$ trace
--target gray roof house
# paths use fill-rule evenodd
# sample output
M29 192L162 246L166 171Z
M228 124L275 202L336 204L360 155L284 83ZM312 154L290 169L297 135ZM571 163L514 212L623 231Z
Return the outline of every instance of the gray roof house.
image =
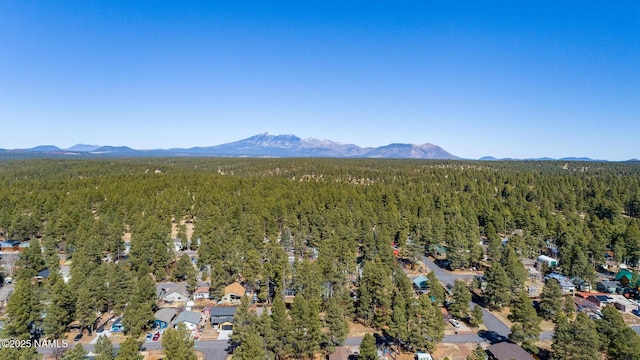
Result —
M170 326L177 312L176 308L160 308L154 315L155 320L154 323L154 328L162 329L166 328Z
M179 323L184 323L186 328L189 330L195 330L200 323L202 318L202 312L184 311L179 313L174 322L174 326L181 324Z
M167 303L172 303L178 301L186 302L188 299L188 293L186 289L187 285L186 283L180 283L169 282L165 283L160 283L156 285L156 292L157 298L162 300Z
M231 330L233 325L233 321L237 307L214 307L210 310L209 315L209 319L212 327L217 328L224 330Z

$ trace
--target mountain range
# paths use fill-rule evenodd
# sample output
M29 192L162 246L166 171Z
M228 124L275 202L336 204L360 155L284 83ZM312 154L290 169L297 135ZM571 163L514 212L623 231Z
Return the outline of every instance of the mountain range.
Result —
M43 145L27 149L0 149L0 158L24 158L61 157L65 158L136 157L316 157L339 158L379 158L461 160L437 145L427 143L420 145L400 143L394 143L379 147L362 147L352 144L344 144L328 140L312 138L303 138L293 135L276 135L268 133L263 133L238 141L213 146L203 147L139 150L124 146L105 146L78 144L66 149L62 149L52 145ZM538 158L520 159L525 160L606 161L580 157L569 157L558 159L542 157ZM518 159L498 159L490 156L486 156L479 159L484 161L507 160L520 160ZM636 158L627 162L639 162Z
M118 147L77 144L67 149L63 149L50 145L43 145L27 149L0 150L0 155L15 157L317 157L340 158L401 158L424 159L460 159L438 146L428 143L420 145L408 144L391 144L375 148L367 147L363 148L353 144L344 144L332 141L312 138L303 138L293 135L275 135L268 133L263 133L241 140L214 146L202 147L143 150L138 150L123 146Z

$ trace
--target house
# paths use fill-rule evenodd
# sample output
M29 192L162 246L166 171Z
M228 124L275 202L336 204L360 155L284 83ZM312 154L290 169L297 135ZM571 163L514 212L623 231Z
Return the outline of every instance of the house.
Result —
M428 280L426 276L424 275L418 275L413 281L413 285L415 289L425 289L429 286L427 284Z
M188 293L186 289L186 283L178 283L168 282L166 283L160 283L156 285L156 294L158 299L162 299L165 303L186 302L189 298Z
M176 308L160 308L154 315L155 319L153 325L153 329L163 329L167 328L171 325L174 318L177 312Z
M195 301L209 299L210 287L208 286L198 286L194 292L193 294L193 298Z
M633 311L638 309L638 303L627 298L622 295L612 295L611 297L612 299L610 303L617 309L622 312L626 312L629 313Z
M224 294L221 300L223 304L224 303L238 303L243 296L244 296L246 291L244 287L238 282L235 282L226 286L224 290Z
M25 242L21 242L18 247L18 251L23 252L26 248L30 247L30 242L26 241Z
M179 252L183 250L182 243L182 241L178 239L177 239L173 241L174 247L175 252Z
M46 269L39 272L38 273L32 280L32 282L41 282L46 279L50 276L50 270L48 269Z
M418 352L415 355L415 360L433 360L433 358L430 353Z
M613 300L610 296L606 295L591 295L587 297L587 300L591 302L597 306L600 309L611 302Z
M546 283L549 279L554 279L558 282L564 296L565 295L570 294L574 294L576 291L575 285L573 283L570 279L563 275L558 273L551 273L544 277Z
M224 330L232 330L234 318L237 307L213 307L209 312L209 318L211 326L215 329Z
M489 346L486 350L491 360L534 360L533 356L526 351L520 346L516 344L508 342L501 342Z
M20 241L16 240L6 240L0 242L0 251L19 251Z
M621 287L620 283L616 281L606 280L604 280L597 283L597 290L609 293L614 293L618 292Z
M574 304L578 311L588 312L592 312L593 311L598 310L598 306L594 303L584 298L580 297L575 297L573 298Z
M174 323L174 327L176 327L181 323L185 324L186 329L191 330L196 330L200 323L203 315L199 312L188 311L184 311L179 313L177 317L175 318Z
M124 330L124 326L121 322L122 318L120 317L115 320L111 326L111 332L123 332Z
M633 279L633 273L627 269L622 269L616 274L615 281L619 281L622 286L624 287L628 286L632 287L636 284L631 284L631 283Z
M542 255L538 257L538 263L540 268L544 265L545 265L550 268L555 267L559 264L558 263L557 259L544 255Z
M124 252L123 250L124 255L128 255L130 253L131 247L131 242L125 242L123 243L124 247Z
M328 360L349 360L349 355L348 351L345 347L341 346L337 347L336 347L335 351L331 354L328 356Z

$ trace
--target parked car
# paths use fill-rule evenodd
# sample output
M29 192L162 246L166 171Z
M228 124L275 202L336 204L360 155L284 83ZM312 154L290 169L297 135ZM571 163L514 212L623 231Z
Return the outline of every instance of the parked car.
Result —
M78 341L84 336L82 335L84 334L80 333L76 335L73 340L77 342Z
M158 341L158 340L160 336L160 332L156 332L153 337L152 340L153 341Z
M633 314L639 317L640 317L640 309L635 309L631 311L632 313Z
M460 323L456 320L454 319L450 319L449 321L453 327L458 328L462 327L461 326Z
M151 341L153 337L154 336L150 333L149 332L146 336L145 341Z
M100 327L97 329L96 328L96 333L100 333L104 332L104 327L102 326Z

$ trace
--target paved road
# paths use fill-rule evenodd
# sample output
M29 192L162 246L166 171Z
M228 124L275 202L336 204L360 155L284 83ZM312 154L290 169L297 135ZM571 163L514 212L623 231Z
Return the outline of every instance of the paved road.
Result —
M203 340L195 342L196 350L204 354L206 360L224 360L227 358L228 354L226 350L228 343L226 340ZM38 352L41 354L51 355L57 352L60 354L66 350L66 348L61 348L57 349L48 347L46 348L38 348ZM161 343L157 341L155 342L146 342L141 346L147 350L156 350L161 348ZM95 350L94 344L83 344L83 346L87 351L91 352ZM70 342L68 348L73 348L76 344L76 342ZM113 344L114 349L116 352L119 348L119 344Z
M469 334L451 335L445 336L442 342L458 343L469 342L477 342L488 341L492 343L505 340L510 332L510 328L508 327L488 310L483 308L483 322L489 331L480 331L477 335L473 334ZM436 277L445 285L452 285L458 279L470 279L475 277L475 275L469 274L457 274L441 268L434 263L429 257L423 257L423 261L428 268L435 273ZM540 336L541 340L552 339L553 332L543 332ZM472 308L479 305L473 302L469 305ZM640 326L637 331L640 333Z

